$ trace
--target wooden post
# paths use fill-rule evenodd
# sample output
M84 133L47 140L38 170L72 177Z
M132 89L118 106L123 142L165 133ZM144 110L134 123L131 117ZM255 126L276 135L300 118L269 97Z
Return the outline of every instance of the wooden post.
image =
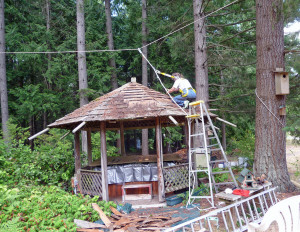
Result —
M185 122L183 130L184 128L184 144L186 147L188 152L189 140L189 135L188 122L186 118Z
M160 119L158 118L156 118L156 141L157 159L157 166L158 184L158 198L159 202L164 202L165 192L163 177L162 166L162 159L161 140L161 130Z
M91 164L93 161L92 156L92 152L91 137L91 131L89 128L87 131L87 153L88 161L88 165L92 165Z
M78 171L81 167L80 152L80 131L76 131L78 132L75 132L74 137L74 148L75 164L75 173L76 175Z
M122 156L126 156L125 146L124 137L124 126L123 121L120 121L120 134L121 150L121 154Z
M100 130L101 148L101 163L102 181L102 200L109 201L108 191L108 187L107 164L107 159L106 140L106 124L103 120L101 123L100 121Z

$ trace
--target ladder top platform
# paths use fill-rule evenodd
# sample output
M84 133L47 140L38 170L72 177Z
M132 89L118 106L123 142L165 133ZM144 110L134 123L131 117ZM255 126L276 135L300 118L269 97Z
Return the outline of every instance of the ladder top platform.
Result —
M198 100L200 101L197 101L189 103L189 106L196 106L200 104L200 103L204 103L204 101L202 100Z

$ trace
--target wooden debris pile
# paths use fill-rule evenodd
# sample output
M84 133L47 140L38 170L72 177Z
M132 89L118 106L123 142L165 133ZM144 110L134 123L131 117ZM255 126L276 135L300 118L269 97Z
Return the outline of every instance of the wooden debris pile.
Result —
M80 220L75 219L74 222L82 229L77 229L78 232L92 232L107 231L107 229L110 231L121 232L152 231L150 232L157 231L161 231L161 229L165 229L169 227L173 224L184 219L180 218L181 217L173 218L170 216L165 216L157 214L153 215L142 215L136 216L124 214L118 211L117 209L110 206L112 213L111 217L107 217L97 204L93 202L92 207L98 212L101 219L105 225L98 224Z

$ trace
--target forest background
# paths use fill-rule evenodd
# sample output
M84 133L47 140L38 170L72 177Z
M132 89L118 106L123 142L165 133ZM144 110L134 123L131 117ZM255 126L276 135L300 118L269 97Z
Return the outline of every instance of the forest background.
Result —
M74 174L73 141L72 135L59 140L66 131L51 130L49 134L42 136L30 144L27 138L45 128L50 123L79 107L79 97L77 53L45 54L12 53L6 55L6 63L8 94L10 144L0 139L0 191L8 196L12 195L21 200L32 195L41 196L45 189L29 189L25 186L51 185L64 187L68 191L69 181ZM236 124L238 128L226 127L227 151L253 160L255 136L256 47L255 40L255 1L241 1L206 18L207 42L207 59L209 82L209 108L219 109L215 113L227 120ZM6 0L5 5L6 52L77 51L76 30L76 2L69 0L54 1L16 0ZM109 65L109 58L115 58L118 87L129 82L131 77L137 77L137 82L142 83L142 57L137 51L122 51L118 52L102 52L86 53L89 90L84 93L92 100L107 93L112 90L111 77L113 70ZM194 46L194 29L191 25L148 46L148 59L157 69L167 73L180 72L195 85ZM169 0L154 1L147 0L147 41L151 42L193 21L193 1ZM142 11L141 2L134 0L113 0L111 4L113 37L115 49L142 47ZM105 8L103 0L85 0L86 50L108 50L107 42ZM287 97L287 124L285 128L292 136L299 137L300 90L299 85L300 57L295 53L285 53L286 70L290 76L290 93ZM180 128L175 128L164 131L166 149L175 151L181 147L182 134ZM299 19L299 1L284 1L285 25ZM299 50L299 33L285 35L285 51ZM153 71L148 66L148 87L159 91L164 92ZM226 0L205 1L205 12L208 13L230 2ZM118 135L108 132L108 154L117 156L117 149L114 142ZM126 135L129 143L133 143L133 152L138 151L136 140L142 140L141 134L128 131ZM93 138L93 158L99 158L99 135L95 134ZM153 148L154 132L149 129L149 148ZM172 85L172 80L162 76L163 82L169 89ZM9 215L5 220L10 221L17 218L11 214L0 214L0 218ZM7 194L13 188L21 192L25 187L24 194ZM50 17L47 18L47 4L50 4ZM0 207L4 207L6 198L2 197ZM88 159L83 155L83 164ZM215 124L221 128L222 124Z

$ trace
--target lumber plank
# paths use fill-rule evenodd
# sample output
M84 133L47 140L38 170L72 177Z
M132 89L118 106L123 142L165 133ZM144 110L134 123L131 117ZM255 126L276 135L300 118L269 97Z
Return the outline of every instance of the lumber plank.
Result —
M132 232L138 232L138 230L136 229L137 228L131 225L125 229L127 230L125 231Z
M179 221L185 220L180 217L175 217L177 218L174 218L161 224L160 227L170 226L171 225Z
M96 223L92 223L87 221L76 219L74 219L74 222L78 227L83 228L108 228L104 225L103 225Z
M93 209L97 211L98 212L101 219L104 223L107 228L109 228L112 224L112 223L109 219L105 214L96 203L92 203L92 205Z
M123 216L125 215L120 212L115 208L111 206L110 207L110 208L112 212L113 213L118 216Z
M103 230L97 229L91 229L79 228L75 231L80 232L103 232Z

